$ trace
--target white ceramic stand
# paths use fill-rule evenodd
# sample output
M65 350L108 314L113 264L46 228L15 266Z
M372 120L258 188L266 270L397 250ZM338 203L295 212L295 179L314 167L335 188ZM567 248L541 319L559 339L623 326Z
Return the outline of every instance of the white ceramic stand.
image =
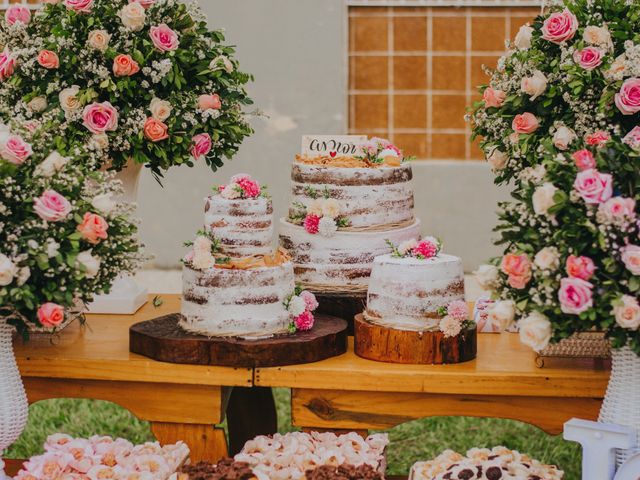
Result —
M95 296L93 302L87 306L87 313L104 314L133 314L147 302L148 291L137 283L131 275L120 275L113 283L109 294ZM115 176L123 182L124 192L122 200L128 202L135 203L137 200L139 180L142 166L130 160L126 167Z

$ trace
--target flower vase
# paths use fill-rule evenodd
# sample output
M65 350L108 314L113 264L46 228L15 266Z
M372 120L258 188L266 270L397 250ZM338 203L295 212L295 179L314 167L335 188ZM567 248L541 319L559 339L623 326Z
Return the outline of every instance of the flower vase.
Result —
M636 433L638 445L640 445L640 357L628 347L618 349L612 349L612 370L605 398L601 408L599 418L600 422L616 424L632 428ZM618 468L631 456L639 452L640 448L628 450L616 450L616 464Z
M4 480L10 478L5 475L1 458L4 450L16 441L24 429L28 415L28 403L25 391L13 351L12 339L14 328L10 325L4 319L0 318L0 480Z
M148 293L147 289L139 285L131 275L120 275L114 281L111 287L110 293L95 296L93 301L87 308L87 313L112 314L133 314L147 302ZM136 203L138 195L139 182L142 166L130 159L125 167L121 171L116 174L116 178L122 181L124 191L121 200L130 203Z

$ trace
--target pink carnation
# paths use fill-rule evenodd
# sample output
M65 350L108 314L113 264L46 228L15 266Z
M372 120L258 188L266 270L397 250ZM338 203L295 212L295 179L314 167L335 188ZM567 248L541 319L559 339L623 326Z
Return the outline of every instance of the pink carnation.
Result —
M586 143L590 146L602 147L610 140L610 136L607 132L603 131L597 131L586 135L585 138Z
M63 220L71 211L72 207L69 201L63 196L54 190L45 190L42 195L34 200L34 210L37 215L44 220L50 222L55 222Z
M212 147L212 139L208 133L201 133L194 136L192 140L191 154L195 160L198 160L209 153Z
M574 188L580 195L587 204L598 204L607 201L612 195L613 190L612 177L610 174L603 174L594 169L589 169L578 173L574 182Z
M573 314L578 315L586 311L593 306L592 290L593 286L591 283L579 278L562 278L561 285L558 294L562 312L569 314Z
M15 72L16 61L14 56L9 50L5 48L5 50L0 53L0 81L3 81L10 77Z
M260 185L254 180L250 176L246 176L235 179L235 181L240 187L243 191L245 197L250 198L254 198L260 195L261 191Z
M583 280L589 280L593 276L595 269L594 262L589 257L583 256L578 256L570 255L566 261L566 270L569 277L582 279Z
M579 25L577 18L567 8L561 12L557 12L550 15L544 22L542 28L542 38L551 42L558 44L570 40L574 37Z
M438 251L438 246L431 241L427 240L421 240L412 250L413 255L419 258L429 259L437 255Z
M12 5L5 11L5 20L9 25L13 25L18 22L26 25L30 22L31 18L31 14L30 10L26 6L20 5Z
M461 322L466 321L469 317L469 311L468 306L466 302L462 300L456 300L449 303L447 309L447 315Z
M590 151L586 149L582 149L575 152L572 156L576 165L579 170L586 170L595 168L596 164L594 156Z
M305 217L303 225L306 231L311 234L317 234L319 230L320 217L313 214L309 214Z
M593 47L587 47L583 49L575 51L573 58L574 58L574 61L584 69L588 71L592 70L598 67L602 64L602 60L603 54L601 50L597 48Z
M298 331L307 331L312 329L314 324L314 317L312 313L307 310L294 319L294 323Z
M316 310L319 305L318 301L313 293L307 290L305 290L301 292L299 296L303 299L306 305L307 310L311 311L312 312Z

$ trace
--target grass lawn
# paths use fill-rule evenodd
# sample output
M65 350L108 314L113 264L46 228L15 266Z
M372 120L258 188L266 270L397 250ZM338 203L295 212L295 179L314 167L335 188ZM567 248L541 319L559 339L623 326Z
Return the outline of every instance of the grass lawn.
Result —
M549 436L535 427L514 421L491 419L478 419L463 417L437 417L406 423L390 430L391 445L388 452L389 467L388 474L406 474L414 461L431 459L447 447L464 453L470 447L490 447L501 445L524 452L542 461L557 464L566 471L565 480L579 480L581 456L579 445L562 441L561 436ZM128 412L113 404L99 401L83 400L52 400L31 406L28 427L18 442L9 449L7 458L26 458L40 452L47 435L56 432L65 432L72 435L86 437L95 434L105 434L126 438L134 442L143 442L153 438L146 422L139 421ZM289 404L289 390L276 388L275 394L278 407L280 432L291 431Z

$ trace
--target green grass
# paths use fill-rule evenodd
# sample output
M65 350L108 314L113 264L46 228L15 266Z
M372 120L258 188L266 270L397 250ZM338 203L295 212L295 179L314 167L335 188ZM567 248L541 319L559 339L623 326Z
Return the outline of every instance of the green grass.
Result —
M566 471L565 480L580 480L580 449L577 444L566 442L559 436L550 436L535 427L514 421L495 419L478 419L463 417L436 417L406 423L390 430L391 445L388 451L388 474L406 474L414 461L431 459L447 448L463 452L472 447L490 447L501 445L524 452L544 462L557 464ZM42 446L47 435L61 431L77 436L86 437L96 434L105 434L126 438L137 443L152 439L148 424L138 420L126 410L107 402L87 400L51 400L31 406L28 426L20 439L8 451L8 458L26 458L41 452ZM293 431L290 421L289 391L285 389L275 389L280 432Z

